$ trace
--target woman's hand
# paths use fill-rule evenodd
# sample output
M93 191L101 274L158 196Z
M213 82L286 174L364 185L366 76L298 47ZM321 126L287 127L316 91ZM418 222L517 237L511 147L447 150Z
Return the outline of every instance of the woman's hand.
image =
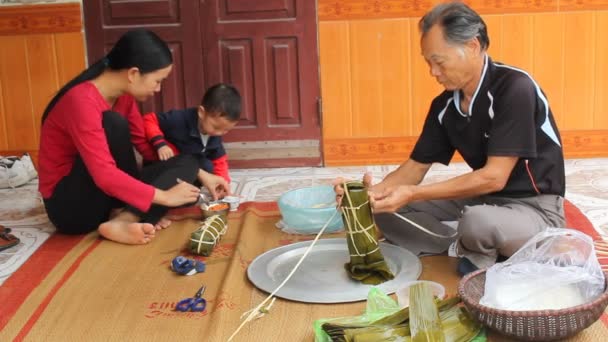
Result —
M207 172L203 170L199 170L198 178L201 183L207 188L212 196L213 196L213 200L217 200L231 194L229 183L222 177Z
M159 159L163 161L167 160L173 157L174 155L174 153L172 149L168 146L162 146L157 151Z
M185 204L192 203L197 201L200 194L200 189L192 184L178 180L178 184L174 185L174 186L167 190L163 190L157 189L155 191L153 202L157 204L163 205L169 207L176 207Z

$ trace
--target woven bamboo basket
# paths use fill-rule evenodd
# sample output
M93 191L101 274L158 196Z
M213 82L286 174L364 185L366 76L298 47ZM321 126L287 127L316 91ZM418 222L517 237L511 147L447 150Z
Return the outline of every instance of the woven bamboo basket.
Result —
M478 321L501 334L517 339L531 341L547 341L567 338L578 333L592 324L599 319L608 304L608 284L603 293L592 302L564 309L557 310L513 311L493 309L479 304L480 299L484 295L486 275L486 269L473 272L464 277L459 283L458 292L466 308Z

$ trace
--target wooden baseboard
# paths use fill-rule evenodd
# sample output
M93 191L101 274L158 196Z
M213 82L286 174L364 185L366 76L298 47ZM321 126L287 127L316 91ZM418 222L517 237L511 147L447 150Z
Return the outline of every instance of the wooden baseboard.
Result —
M389 138L329 139L323 142L324 152L324 166L332 166L372 165L389 164L399 164L407 159L418 137L392 137ZM608 130L579 130L575 131L565 131L561 132L562 141L564 146L564 153L566 158L589 158L608 157ZM316 165L321 165L321 158L271 158L263 161L257 160L229 160L230 166L234 168L267 167L294 167ZM25 152L30 153L37 168L38 162L38 150L0 150L0 155L4 156L11 155L19 155ZM462 160L459 156L457 160Z
M562 141L564 148L564 154L566 158L581 158L604 157L608 157L608 130L578 130L576 131L567 131L561 132Z
M342 139L328 139L324 141L324 165L329 166L396 164L400 164L408 158L416 142L417 137L391 137L387 138L364 138ZM565 158L579 158L608 157L608 130L578 130L561 132ZM454 161L463 161L459 155Z
M15 35L70 32L80 32L82 29L82 25L80 3L59 3L55 4L44 4L9 6L4 6L0 8L0 35Z

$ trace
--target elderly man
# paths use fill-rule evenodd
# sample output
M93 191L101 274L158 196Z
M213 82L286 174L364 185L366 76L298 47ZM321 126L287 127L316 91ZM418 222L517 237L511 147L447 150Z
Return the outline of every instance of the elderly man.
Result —
M550 226L561 228L564 224L563 197L565 190L564 164L561 139L546 97L536 82L525 71L492 61L487 54L489 39L485 23L477 13L460 1L437 5L419 21L422 54L429 67L431 75L446 89L432 101L420 136L408 160L373 187L368 174L364 179L368 184L377 224L387 240L418 253L442 253L451 245L450 254L460 257L458 269L461 274L494 264L499 257L510 256L530 238ZM445 181L427 184L420 184L433 163L448 164L457 150L473 171ZM432 232L423 232L410 223Z

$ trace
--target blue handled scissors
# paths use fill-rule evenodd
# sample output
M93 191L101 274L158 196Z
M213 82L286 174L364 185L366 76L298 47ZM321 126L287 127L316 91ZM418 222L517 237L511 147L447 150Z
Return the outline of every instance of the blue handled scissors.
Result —
M204 311L206 307L206 300L202 297L206 287L203 285L196 293L193 297L184 299L177 303L175 310L183 312L189 311L200 312Z

